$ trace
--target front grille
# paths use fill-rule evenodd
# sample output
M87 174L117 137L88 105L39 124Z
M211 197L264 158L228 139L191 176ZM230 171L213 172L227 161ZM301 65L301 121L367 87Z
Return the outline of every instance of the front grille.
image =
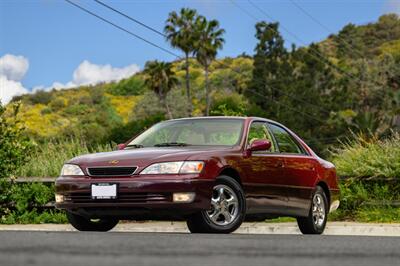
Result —
M172 201L172 195L169 193L133 193L123 192L118 194L116 199L104 199L98 200L92 199L90 193L75 192L65 196L67 201L77 203L83 203L102 202L125 203L140 203L161 202Z
M101 177L110 176L128 176L133 175L137 167L92 167L87 169L90 176L97 176Z

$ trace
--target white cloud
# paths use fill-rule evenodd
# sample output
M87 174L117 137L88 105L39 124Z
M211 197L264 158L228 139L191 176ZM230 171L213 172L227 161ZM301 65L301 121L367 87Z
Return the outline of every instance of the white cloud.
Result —
M134 64L119 68L113 67L109 64L103 65L97 65L85 60L75 69L72 76L72 80L66 83L55 82L49 87L41 85L35 87L30 91L23 86L20 81L22 80L29 68L29 61L25 57L6 54L0 58L0 99L2 104L6 104L11 100L13 96L34 92L41 90L47 91L53 89L53 88L58 90L72 88L84 85L94 85L103 82L119 81L120 80L131 76L140 70L139 66Z
M399 15L400 15L400 2L397 0L388 0L384 2L383 7L383 12L386 13L395 13Z
M17 56L9 54L0 57L0 100L2 104L7 104L11 100L13 96L24 94L29 92L20 82L25 75L29 67L29 61L25 57L21 56Z
M7 54L1 57L0 58L0 76L5 76L8 80L17 81L21 81L22 79L25 75L29 67L29 63L27 59L25 57L21 56L17 56L9 54Z
M33 87L33 91L42 90L50 90L54 88L58 90L62 89L66 89L80 86L85 85L94 85L103 82L119 81L119 80L127 78L138 72L140 69L138 65L134 64L126 66L121 68L113 67L109 64L103 65L94 64L85 59L74 71L72 80L64 84L59 82L54 82L50 87L38 86L34 88Z
M23 87L23 85L18 81L11 80L7 79L7 77L3 75L0 75L0 100L2 104L6 104L15 96L24 94L29 93L29 91Z
M117 81L128 77L139 71L139 67L133 64L122 68L115 68L108 64L106 65L99 65L93 64L86 60L84 60L73 73L73 83L80 85L95 84L101 82Z

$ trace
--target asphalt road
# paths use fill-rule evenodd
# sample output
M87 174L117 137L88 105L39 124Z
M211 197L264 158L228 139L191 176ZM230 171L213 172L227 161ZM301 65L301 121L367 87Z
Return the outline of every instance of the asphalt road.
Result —
M400 238L396 237L318 236L288 235L246 235L242 234L222 235L200 235L164 233L126 233L120 232L98 233L63 232L2 231L0 235L0 265L8 266L17 265L94 265L98 266L103 265L111 266L122 265L155 265L159 266L174 265L269 265L336 265L400 265Z

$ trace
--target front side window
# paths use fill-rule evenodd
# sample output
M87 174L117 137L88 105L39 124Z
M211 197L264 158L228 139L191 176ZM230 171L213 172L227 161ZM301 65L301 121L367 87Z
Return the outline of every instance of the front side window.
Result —
M256 140L265 139L269 140L271 142L271 146L270 150L266 151L256 151L255 153L275 152L276 150L274 142L265 122L260 122L256 121L251 124L249 131L248 138L248 142L247 142L249 146Z
M230 146L237 145L240 141L243 129L243 119L219 119L198 119L174 120L158 123L141 134L128 144L128 146L138 145L143 147L160 146L171 144L179 144L201 146L213 145L224 146Z
M283 128L279 126L273 124L269 124L269 128L271 129L272 134L273 134L278 145L279 150L281 153L298 154L302 154L304 153L301 147L300 146L288 132Z

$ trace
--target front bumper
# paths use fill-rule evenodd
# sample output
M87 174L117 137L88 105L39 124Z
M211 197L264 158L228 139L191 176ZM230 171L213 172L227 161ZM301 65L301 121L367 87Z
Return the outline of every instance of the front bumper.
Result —
M210 208L212 192L214 180L206 179L199 179L193 176L184 177L176 175L168 176L155 176L120 178L90 178L88 177L76 178L61 177L56 180L55 188L56 194L63 196L63 202L57 202L55 207L88 216L121 216L128 217L146 214L171 214L177 216L181 216L201 210L205 210ZM91 185L97 183L108 183L117 184L117 199L92 199L91 194ZM177 192L195 192L195 199L190 203L177 203L172 201L172 195Z

